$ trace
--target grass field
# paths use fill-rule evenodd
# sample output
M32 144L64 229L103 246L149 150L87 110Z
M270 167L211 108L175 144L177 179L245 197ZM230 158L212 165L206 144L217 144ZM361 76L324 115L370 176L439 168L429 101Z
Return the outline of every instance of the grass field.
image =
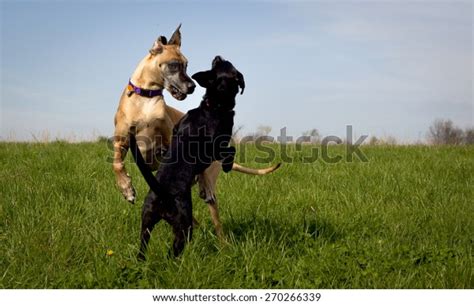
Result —
M168 258L167 253L172 241L171 227L161 222L153 233L147 262L137 262L135 257L137 252L141 207L147 188L135 165L128 158L128 168L138 192L138 202L134 207L124 200L115 186L111 165L107 160L111 154L105 142L72 144L57 142L48 144L28 144L0 143L0 288L332 288L474 288L473 267L474 225L474 147L362 147L369 162L302 163L303 152L289 151L296 160L291 164L285 164L275 173L260 178L237 173L221 174L218 186L222 222L229 244L221 245L214 234L207 208L194 189L194 214L201 224L195 231L194 238L179 259ZM247 165L263 167L252 160L257 152L253 146L247 146ZM344 147L331 147L331 154L344 154ZM106 255L107 250L113 250L113 255Z

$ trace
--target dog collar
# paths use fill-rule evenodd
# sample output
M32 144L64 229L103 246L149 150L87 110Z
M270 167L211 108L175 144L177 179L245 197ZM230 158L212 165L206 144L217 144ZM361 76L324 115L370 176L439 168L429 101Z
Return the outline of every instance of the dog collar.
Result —
M145 97L151 98L157 96L162 96L162 90L160 89L155 90L145 89L135 86L131 81L130 79L127 88L130 92L136 93L138 95Z

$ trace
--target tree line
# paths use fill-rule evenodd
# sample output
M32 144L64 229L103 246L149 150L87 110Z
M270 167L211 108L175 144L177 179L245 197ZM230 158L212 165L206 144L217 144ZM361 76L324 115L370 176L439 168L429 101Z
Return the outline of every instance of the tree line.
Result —
M474 145L474 127L470 127L463 129L454 124L450 119L437 119L430 125L426 135L426 142L417 141L415 144L446 145ZM238 143L239 139L244 139L248 142L256 141L259 139L264 139L269 135L272 130L272 126L261 125L254 132L248 133L241 138L238 134L244 128L240 125L234 133L234 137ZM397 145L398 143L397 139L392 136L388 136L381 138L372 135L364 144L373 145ZM316 144L322 143L323 136L318 129L314 128L301 133L302 135L311 138L310 142Z

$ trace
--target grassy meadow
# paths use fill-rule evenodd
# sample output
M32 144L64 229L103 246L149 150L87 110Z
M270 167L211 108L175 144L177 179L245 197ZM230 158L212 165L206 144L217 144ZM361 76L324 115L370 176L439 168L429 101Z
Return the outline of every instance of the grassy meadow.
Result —
M334 164L322 162L304 163L303 158L312 147L304 146L302 152L288 145L292 163L285 162L278 171L266 176L256 177L233 172L221 175L218 184L218 196L224 229L228 244L221 244L215 235L207 207L194 190L194 215L201 225L195 229L193 241L186 247L182 257L174 259L167 256L172 240L171 228L162 221L153 232L146 263L136 261L142 202L148 188L129 155L126 163L138 193L137 203L133 206L124 200L116 187L110 161L111 151L106 142L72 144L63 142L47 143L0 143L0 288L474 288L473 265L474 225L474 147L378 146L362 146L369 162L339 162ZM258 152L250 143L246 148L246 166L263 167L254 160ZM329 153L345 156L344 146L332 146ZM280 161L279 146L274 146L277 151L276 163Z

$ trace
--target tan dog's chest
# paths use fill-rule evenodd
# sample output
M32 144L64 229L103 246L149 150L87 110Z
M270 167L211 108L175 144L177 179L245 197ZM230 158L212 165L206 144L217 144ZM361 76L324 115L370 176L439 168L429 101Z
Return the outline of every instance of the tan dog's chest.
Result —
M166 105L162 97L154 98L144 98L136 96L132 96L125 107L124 111L127 115L130 126L135 128L136 132L137 143L142 154L146 159L148 161L153 160L156 154L161 152L161 150L167 148L169 145L171 137L170 131L172 130L173 124L166 112Z

